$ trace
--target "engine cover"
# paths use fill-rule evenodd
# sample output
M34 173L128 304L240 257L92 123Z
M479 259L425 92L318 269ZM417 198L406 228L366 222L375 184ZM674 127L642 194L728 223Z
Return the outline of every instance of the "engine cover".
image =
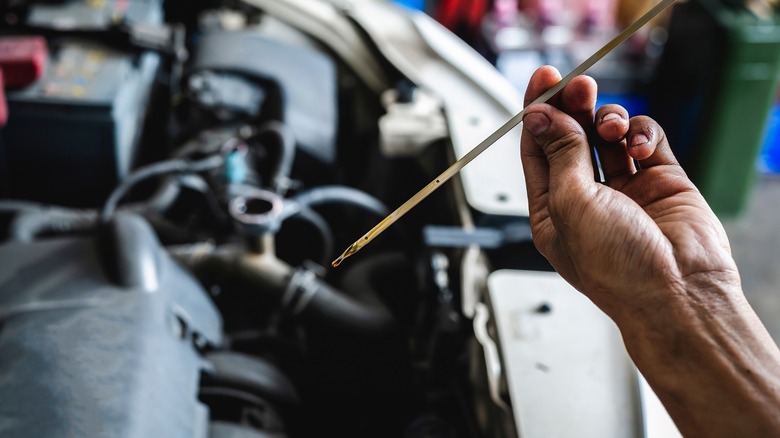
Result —
M102 436L125 437L156 436L205 436L208 432L208 410L198 401L198 386L204 362L197 347L221 344L221 318L201 287L165 254L149 226L137 216L119 216L100 238L66 238L28 243L6 243L0 248L0 435L15 437L48 436Z

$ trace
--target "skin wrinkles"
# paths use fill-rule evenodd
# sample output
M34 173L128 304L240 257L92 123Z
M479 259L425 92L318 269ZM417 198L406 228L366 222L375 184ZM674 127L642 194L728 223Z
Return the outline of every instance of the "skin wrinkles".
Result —
M608 144L625 144L624 137L630 126L628 114L623 108L616 105L606 105L599 109L595 118L598 121L597 126L597 132L601 138ZM603 120L608 116L614 116L618 117L607 121Z
M581 130L581 127L579 130L571 126L570 131L566 132L563 136L556 140L543 146L543 150L549 161L565 160L564 164L573 163L577 163L579 158L576 154L581 154L581 151L577 151L576 148L570 147L579 143L581 138L584 134Z
M645 116L639 116L634 118L633 123L640 123L640 119L644 123L651 123L656 126L650 127L650 134L644 134L649 136L651 141L642 146L633 146L631 152L637 158L642 148L648 148L648 155L644 158L638 158L639 162L641 168L656 166L661 164L665 165L678 166L682 172L682 169L672 153L665 132L659 127L652 120ZM636 134L629 131L628 138L632 138ZM651 140L656 137L659 139L656 143ZM656 129L661 130L660 134L655 133ZM656 154L655 158L652 154Z
M681 197L694 196L690 200L699 203L699 192L690 182L678 166L670 165L663 165L640 170L630 179L620 186L619 190L631 198L651 215L655 212L653 204L660 202L664 202L668 204L670 196Z
M561 103L568 113L593 113L596 102L596 94L592 93L590 89L597 89L597 85L595 79L585 74L574 79L570 83L572 86L564 88L561 92Z
M628 353L660 398L684 436L730 437L735 436L780 436L780 352L745 299L723 227L673 155L663 130L648 117L605 121L595 118L607 113L628 114L619 108L592 109L596 87L590 78L574 80L548 105L534 106L528 110L522 140L521 154L529 197L530 219L535 245L561 275L615 321L623 337ZM525 101L532 100L561 77L551 68L541 68L531 79ZM607 184L594 182L590 150L591 144L600 154ZM640 147L625 147L641 131L649 140ZM551 123L545 131L538 120L527 116L541 112ZM530 128L541 131L538 136L531 135ZM632 159L638 159L641 169L636 169Z
M657 273L666 273L670 270L662 258L658 259L651 255L663 248L665 253L671 254L671 246L664 236L648 227L644 216L623 206L614 211L610 211L598 216L584 215L579 206L572 206L573 210L560 212L562 215L580 218L580 227L564 227L557 225L559 233L568 244L564 249L557 248L549 253L543 249L543 253L549 258L556 259L559 253L586 254L587 264L573 263L574 274L566 279L589 291L606 289L608 284L614 281L613 272L621 272L623 267L636 264L653 266L650 277L644 280L653 281ZM629 222L611 230L604 244L582 246L581 241L567 237L571 234L577 234L583 229L594 229L601 223L609 223L612 217L630 218ZM633 250L618 257L608 249L626 241ZM599 191L596 196L602 200L594 198L588 202L598 202L607 205L613 204L610 192ZM612 268L606 277L589 278L592 274L583 275L583 273L598 271L599 265L605 265ZM630 277L623 279L624 288L628 289L642 283L643 279ZM659 250L646 251L647 247Z
M533 212L531 216L532 231L541 252L553 262L564 258L562 254L580 249L576 238L569 237L597 225L599 221L608 222L610 214L630 218L631 225L624 229L613 229L608 238L608 244L585 253L600 263L621 264L618 260L598 249L617 245L626 239L636 243L636 247L624 255L624 263L658 264L657 257L652 255L657 250L674 258L674 233L663 233L663 221L674 223L672 212L660 205L668 202L671 197L685 197L687 193L699 195L675 160L668 158L665 152L652 157L653 148L660 145L668 147L665 135L650 119L641 116L628 119L625 110L615 106L599 111L599 116L614 113L620 117L612 120L611 140L619 140L607 145L626 155L626 141L639 133L646 135L649 141L640 147L652 148L648 152L636 158L647 158L648 167L635 173L628 164L631 160L622 159L624 170L617 170L626 176L617 178L612 175L606 186L623 190L611 193L603 190L593 180L585 181L582 159L588 152L582 140L587 131L575 119L588 115L593 127L595 98L590 85L594 83L592 79L583 77L571 83L561 94L557 104L565 108L572 118L559 121L559 133L548 141L541 142L538 148L522 148L521 155L524 159L537 158L539 175L531 175L530 201ZM589 218L588 204L611 205L614 196L636 198L641 208L627 209L623 206L605 213L602 218ZM566 257L571 266L563 269L574 283L582 284L585 277L579 261ZM529 114L537 111L547 115L554 105L540 104L529 109ZM544 72L538 82L547 81L552 84L558 79L557 75ZM683 260L696 252L689 249L682 249ZM637 231L645 227L658 231L654 233L640 232L636 239ZM664 266L654 270L668 275L670 268ZM526 143L533 137L524 131L523 135ZM686 259L676 269L686 268ZM560 246L561 240L567 242L568 248ZM591 136L599 131L594 125ZM606 281L597 281L593 286L601 288L598 284ZM618 203L625 203L626 199L619 199ZM592 171L592 165L587 163L588 168ZM620 140L621 128L624 136ZM669 163L658 165L658 161Z
M665 216L658 219L657 223L662 232L667 235L677 251L680 268L685 275L701 271L708 272L722 266L726 266L736 271L736 266L728 251L728 246L724 247L722 242L725 237L725 233L721 227L714 227L705 222L692 222L684 219L700 212L699 207L683 206L674 206ZM713 246L719 247L725 251L712 251Z
M599 157L599 161L608 186L616 188L624 184L637 171L634 161L627 153L625 135L630 127L628 115L624 108L615 105L608 105L599 109L595 117L596 123L594 129L590 130L589 141L594 145ZM608 116L612 116L612 120L603 120Z

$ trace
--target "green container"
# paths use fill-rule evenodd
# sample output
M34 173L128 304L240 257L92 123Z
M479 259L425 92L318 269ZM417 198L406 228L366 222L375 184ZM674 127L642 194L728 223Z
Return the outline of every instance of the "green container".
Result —
M712 98L709 117L705 124L692 175L695 182L716 213L722 217L735 217L744 211L756 177L756 159L764 138L769 114L775 100L780 72L780 16L775 12L774 16L761 19L743 7L728 5L716 0L699 0L700 4L707 10L722 28L724 35L723 59Z

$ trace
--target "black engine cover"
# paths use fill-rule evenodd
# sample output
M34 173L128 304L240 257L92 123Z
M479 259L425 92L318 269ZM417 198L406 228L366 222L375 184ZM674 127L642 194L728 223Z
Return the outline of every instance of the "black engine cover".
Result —
M0 410L0 436L17 437L153 437L206 436L208 432L208 409L198 401L198 386L204 362L197 346L221 344L221 318L199 284L166 255L149 226L137 216L119 216L100 238L65 238L29 243L8 243L0 246Z

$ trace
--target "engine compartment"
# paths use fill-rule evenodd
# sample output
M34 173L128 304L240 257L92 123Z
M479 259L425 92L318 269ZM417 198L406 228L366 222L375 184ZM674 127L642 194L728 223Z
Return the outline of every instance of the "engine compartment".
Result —
M346 247L517 111L517 94L490 65L431 20L384 2L313 0L105 0L7 1L0 6L0 44L10 44L15 58L0 53L0 66L41 66L22 71L29 82L6 89L9 118L0 133L0 432L9 436L394 437L524 436L522 430L553 430L558 422L522 417L529 402L552 416L570 414L569 431L600 423L601 412L620 417L615 436L641 434L641 414L626 399L639 404L634 372L610 323L591 311L592 340L570 335L560 318L583 314L570 305L593 310L554 273L532 244L517 146L520 133L510 134L337 270L329 263ZM568 369L587 365L626 377L613 385L591 382ZM555 382L563 392L523 391L511 369L523 370L527 382ZM554 330L546 343L516 334L538 323L534 331ZM544 281L515 275L519 271L548 274ZM565 355L570 342L579 342L580 357ZM553 371L538 362L547 356L559 361ZM556 403L556 397L570 397L578 403Z
M439 191L343 268L331 269L328 263L361 232L372 226L449 163L453 155L447 136L432 136L413 152L390 157L381 150L378 120L387 112L382 97L326 45L248 2L145 2L16 2L2 8L4 38L32 35L45 38L48 48L46 70L32 84L7 92L11 119L2 132L2 219L6 242L0 247L4 325L0 337L3 388L0 394L4 433L22 436L35 429L43 435L114 436L475 436L481 434L475 406L471 328L460 310L461 261L469 240L443 248L426 243L426 226L461 228L474 220L457 186ZM383 58L376 55L396 102L414 103L418 87Z

